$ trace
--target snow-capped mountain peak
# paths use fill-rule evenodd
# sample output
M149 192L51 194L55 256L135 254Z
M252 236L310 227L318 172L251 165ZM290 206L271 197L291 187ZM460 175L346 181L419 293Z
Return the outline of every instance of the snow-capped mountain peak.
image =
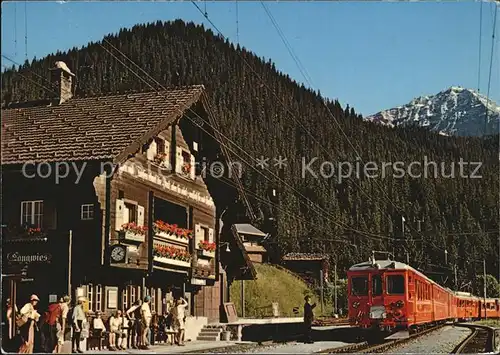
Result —
M399 126L417 125L423 127L427 127L431 130L443 135L478 136L485 134L485 122L487 117L486 134L497 134L500 120L500 106L473 90L457 86L453 86L434 95L414 98L411 102L405 105L382 111L368 117L364 119L387 125L392 127Z

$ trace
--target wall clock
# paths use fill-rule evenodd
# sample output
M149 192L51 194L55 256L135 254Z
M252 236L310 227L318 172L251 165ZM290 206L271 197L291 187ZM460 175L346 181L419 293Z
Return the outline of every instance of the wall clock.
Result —
M111 261L117 263L121 263L125 262L126 258L126 254L127 250L125 246L120 244L116 244L111 247L110 251Z

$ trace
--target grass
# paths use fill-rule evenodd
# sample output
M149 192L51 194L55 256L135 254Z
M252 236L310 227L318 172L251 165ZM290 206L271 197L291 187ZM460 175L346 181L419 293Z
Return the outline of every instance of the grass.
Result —
M492 327L499 328L500 328L500 319L488 319L484 320L481 320L473 323L478 324Z
M306 283L287 272L268 264L255 264L257 275L257 280L248 281L244 281L245 295L245 317L250 318L255 318L272 317L272 302L278 302L280 317L301 317L303 314L304 297L309 294L312 298L312 303L317 302L316 315L320 315L320 303L318 298L308 287ZM242 316L241 307L241 281L234 281L230 288L231 296L231 300L235 305L238 316ZM298 307L299 315L293 313L293 307ZM328 308L331 314L331 305L325 305L324 314Z

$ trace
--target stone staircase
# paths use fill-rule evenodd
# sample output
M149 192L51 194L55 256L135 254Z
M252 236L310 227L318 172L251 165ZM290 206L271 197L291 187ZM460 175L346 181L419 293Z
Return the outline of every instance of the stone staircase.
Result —
M219 325L205 325L202 329L198 335L196 340L199 341L220 341L221 339L221 335L224 330L224 327Z

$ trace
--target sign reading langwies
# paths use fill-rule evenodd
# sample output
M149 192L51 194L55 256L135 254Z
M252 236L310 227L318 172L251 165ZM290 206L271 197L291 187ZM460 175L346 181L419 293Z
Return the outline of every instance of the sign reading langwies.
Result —
M6 258L9 263L50 263L52 259L52 255L49 253L40 253L26 254L22 254L19 252L12 252L14 253L9 253Z

